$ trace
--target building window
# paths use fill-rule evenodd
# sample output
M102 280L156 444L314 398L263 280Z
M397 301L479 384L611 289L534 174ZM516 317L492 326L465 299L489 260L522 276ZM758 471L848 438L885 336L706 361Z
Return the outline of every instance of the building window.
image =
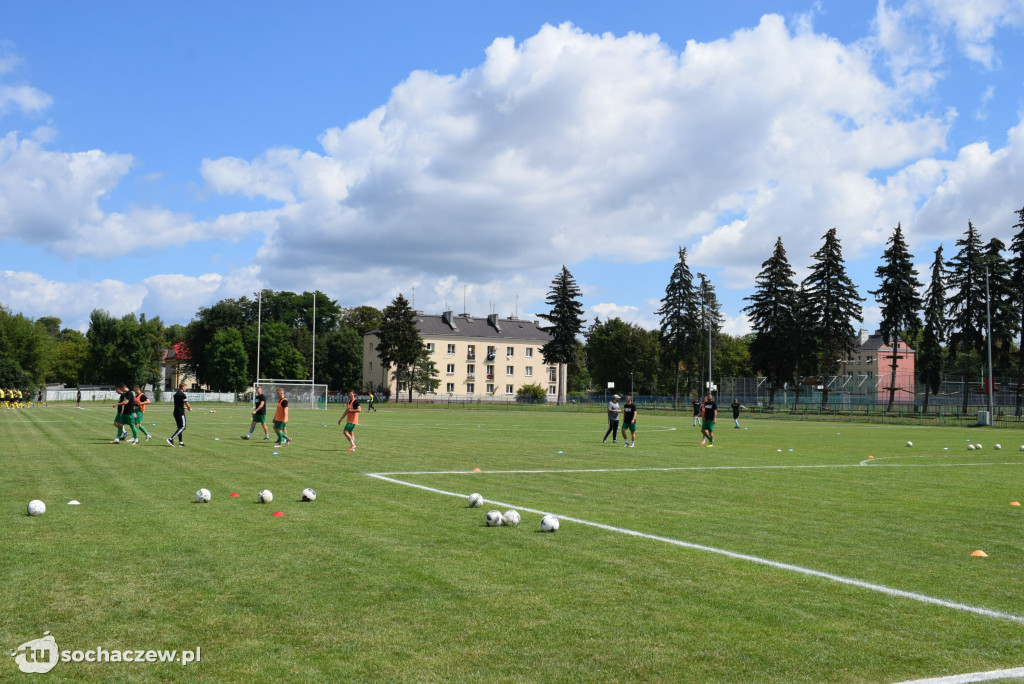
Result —
M514 366L510 365L506 366L506 375L509 376L513 376L514 374Z
M513 395L514 393L514 388L512 384L507 384L506 387L505 391L506 395Z
M549 367L549 382L557 382L557 367Z
M549 385L548 392L549 395L556 395L557 391L557 386L555 385Z
M507 357L511 357L514 356L514 347L510 346L509 345L506 349L506 353Z
M455 364L451 363L449 363L446 367L446 374L449 375L454 375L455 371Z
M496 348L493 346L487 346L487 360L492 362L495 358L496 354Z
M455 346L455 344L448 344L447 347L447 354L454 355L456 351Z
M486 386L486 392L491 395L493 395L494 391L494 384L489 382Z
M532 377L533 375L533 368L532 366L529 366L525 367L525 373L526 377Z
M433 353L435 350L435 344L431 342L426 344L427 348L430 353Z
M528 346L525 350L525 355L528 359L533 357L533 348Z
M475 391L475 384L473 383L469 383L467 384L467 388L466 390L467 394L473 394Z
M371 360L369 363L369 371L372 372L373 370L373 363Z
M447 383L446 385L446 389L447 393L451 394L454 393L455 389L455 384L453 383Z
M492 365L488 365L486 366L486 370L487 378L490 379L494 379L494 366Z
M475 360L475 345L468 345L467 352L467 360Z
M467 364L467 377L472 380L475 376L475 364Z

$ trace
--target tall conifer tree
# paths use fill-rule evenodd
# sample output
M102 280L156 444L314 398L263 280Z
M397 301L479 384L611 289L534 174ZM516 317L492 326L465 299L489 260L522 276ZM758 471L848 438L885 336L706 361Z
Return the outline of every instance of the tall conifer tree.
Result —
M401 293L382 311L382 320L379 330L377 350L382 365L387 373L392 367L396 367L396 376L400 378L408 375L410 368L420 356L424 345L416 324L416 313L412 308L408 300ZM410 403L412 401L413 383L408 383Z
M888 407L891 411L895 396L900 337L905 334L916 335L921 325L920 313L922 302L918 292L921 286L902 232L901 224L897 223L883 256L883 264L877 268L875 274L880 280L879 289L870 292L881 305L881 319L879 329L883 340L889 343L892 349L890 369Z
M581 291L568 269L563 265L561 272L554 279L546 300L551 309L547 314L537 314L542 318L550 322L550 326L543 327L553 338L540 349L545 363L550 364L558 364L558 404L564 403L565 393L565 381L564 376L566 367L576 361L579 348L577 337L583 329Z
M815 262L811 266L811 274L802 282L806 295L806 317L811 327L809 331L818 351L817 368L822 377L822 406L827 405L829 389L827 375L834 375L840 356L846 359L855 347L855 330L851 324L853 320L862 321L862 309L860 302L864 301L846 272L836 228L832 228L823 236L824 244L813 256Z
M1012 256L1010 260L1011 272L1011 286L1013 294L1013 305L1017 313L1017 319L1019 337L1015 395L1016 411L1019 417L1022 411L1022 392L1024 392L1024 208L1015 212L1019 220L1013 227L1020 231L1011 239L1010 250Z
M943 257L943 248L941 245L936 249L931 271L931 280L924 298L924 325L916 359L916 367L919 378L925 387L925 396L923 410L927 411L930 393L938 393L940 388L945 367L945 352L943 348L946 338L947 325L946 318L946 272Z
M690 370L694 359L695 341L698 331L698 302L692 274L686 262L686 249L678 248L678 260L672 271L664 296L661 300L662 305L655 313L660 316L660 333L664 357L671 364L674 375L674 403L678 407L680 366L684 364Z
M958 365L963 383L962 411L967 412L969 400L969 378L971 374L970 362L980 354L984 346L985 300L985 275L984 258L980 236L970 220L963 238L955 243L961 249L946 265L948 270L947 287L947 298L949 331L947 353L950 360Z
M754 292L744 300L752 302L742 310L748 315L754 335L750 345L751 363L755 370L764 374L769 383L769 408L774 407L775 389L790 381L796 365L796 355L792 352L793 340L797 337L796 322L797 290L794 271L788 261L781 237L778 237L771 257L762 264L762 269L756 278Z

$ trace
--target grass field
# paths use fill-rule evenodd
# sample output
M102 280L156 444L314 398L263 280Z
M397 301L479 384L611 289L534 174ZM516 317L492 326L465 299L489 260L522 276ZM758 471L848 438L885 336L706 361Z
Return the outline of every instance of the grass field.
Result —
M174 423L168 408L151 409L146 422L155 440L139 446L111 445L113 409L53 406L0 413L0 648L0 682L25 680L10 652L49 631L60 650L202 650L199 663L59 663L39 681L892 682L1024 667L1024 508L1008 505L1024 499L1024 431L745 420L740 431L723 419L715 448L702 448L689 419L641 415L638 447L600 443L606 421L595 414L397 409L363 415L357 453L346 453L337 412L292 411L292 446L238 439L249 425L245 407L194 407L183 449L167 447ZM523 514L516 528L483 526L486 510L515 508ZM557 534L539 533L542 511L563 519ZM25 504L36 497L48 505L44 517L25 516ZM475 491L488 499L483 508L469 509L465 497ZM266 487L276 494L270 505L255 504L256 492ZM213 492L209 505L191 502L200 486ZM318 490L315 503L299 502L304 487Z

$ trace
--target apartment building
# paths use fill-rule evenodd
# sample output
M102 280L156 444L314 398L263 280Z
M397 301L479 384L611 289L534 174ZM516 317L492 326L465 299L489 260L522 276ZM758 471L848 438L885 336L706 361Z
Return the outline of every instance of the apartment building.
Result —
M892 360L894 352L891 344L884 340L879 332L869 335L867 330L860 329L856 348L843 363L843 372L846 377L848 390L874 392L879 402L888 401ZM900 339L895 353L897 364L895 401L901 403L913 403L915 387L915 372L916 352Z
M524 320L514 317L500 318L494 313L481 319L465 313L456 315L449 310L439 315L417 312L417 327L437 367L440 384L432 398L447 396L486 400L513 398L520 387L527 384L536 384L545 387L550 401L557 401L558 364L545 364L540 350L552 337L540 329L538 322ZM376 350L379 339L375 331L364 335L363 366L363 386L367 388L389 387L393 396L400 390L382 366ZM415 393L413 398L425 398Z

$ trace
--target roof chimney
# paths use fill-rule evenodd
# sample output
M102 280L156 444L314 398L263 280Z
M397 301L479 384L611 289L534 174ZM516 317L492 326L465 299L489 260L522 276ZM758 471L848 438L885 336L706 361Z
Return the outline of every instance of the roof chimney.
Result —
M496 331L501 332L501 328L498 317L497 313L493 313L488 315L487 320L488 324L495 328Z

